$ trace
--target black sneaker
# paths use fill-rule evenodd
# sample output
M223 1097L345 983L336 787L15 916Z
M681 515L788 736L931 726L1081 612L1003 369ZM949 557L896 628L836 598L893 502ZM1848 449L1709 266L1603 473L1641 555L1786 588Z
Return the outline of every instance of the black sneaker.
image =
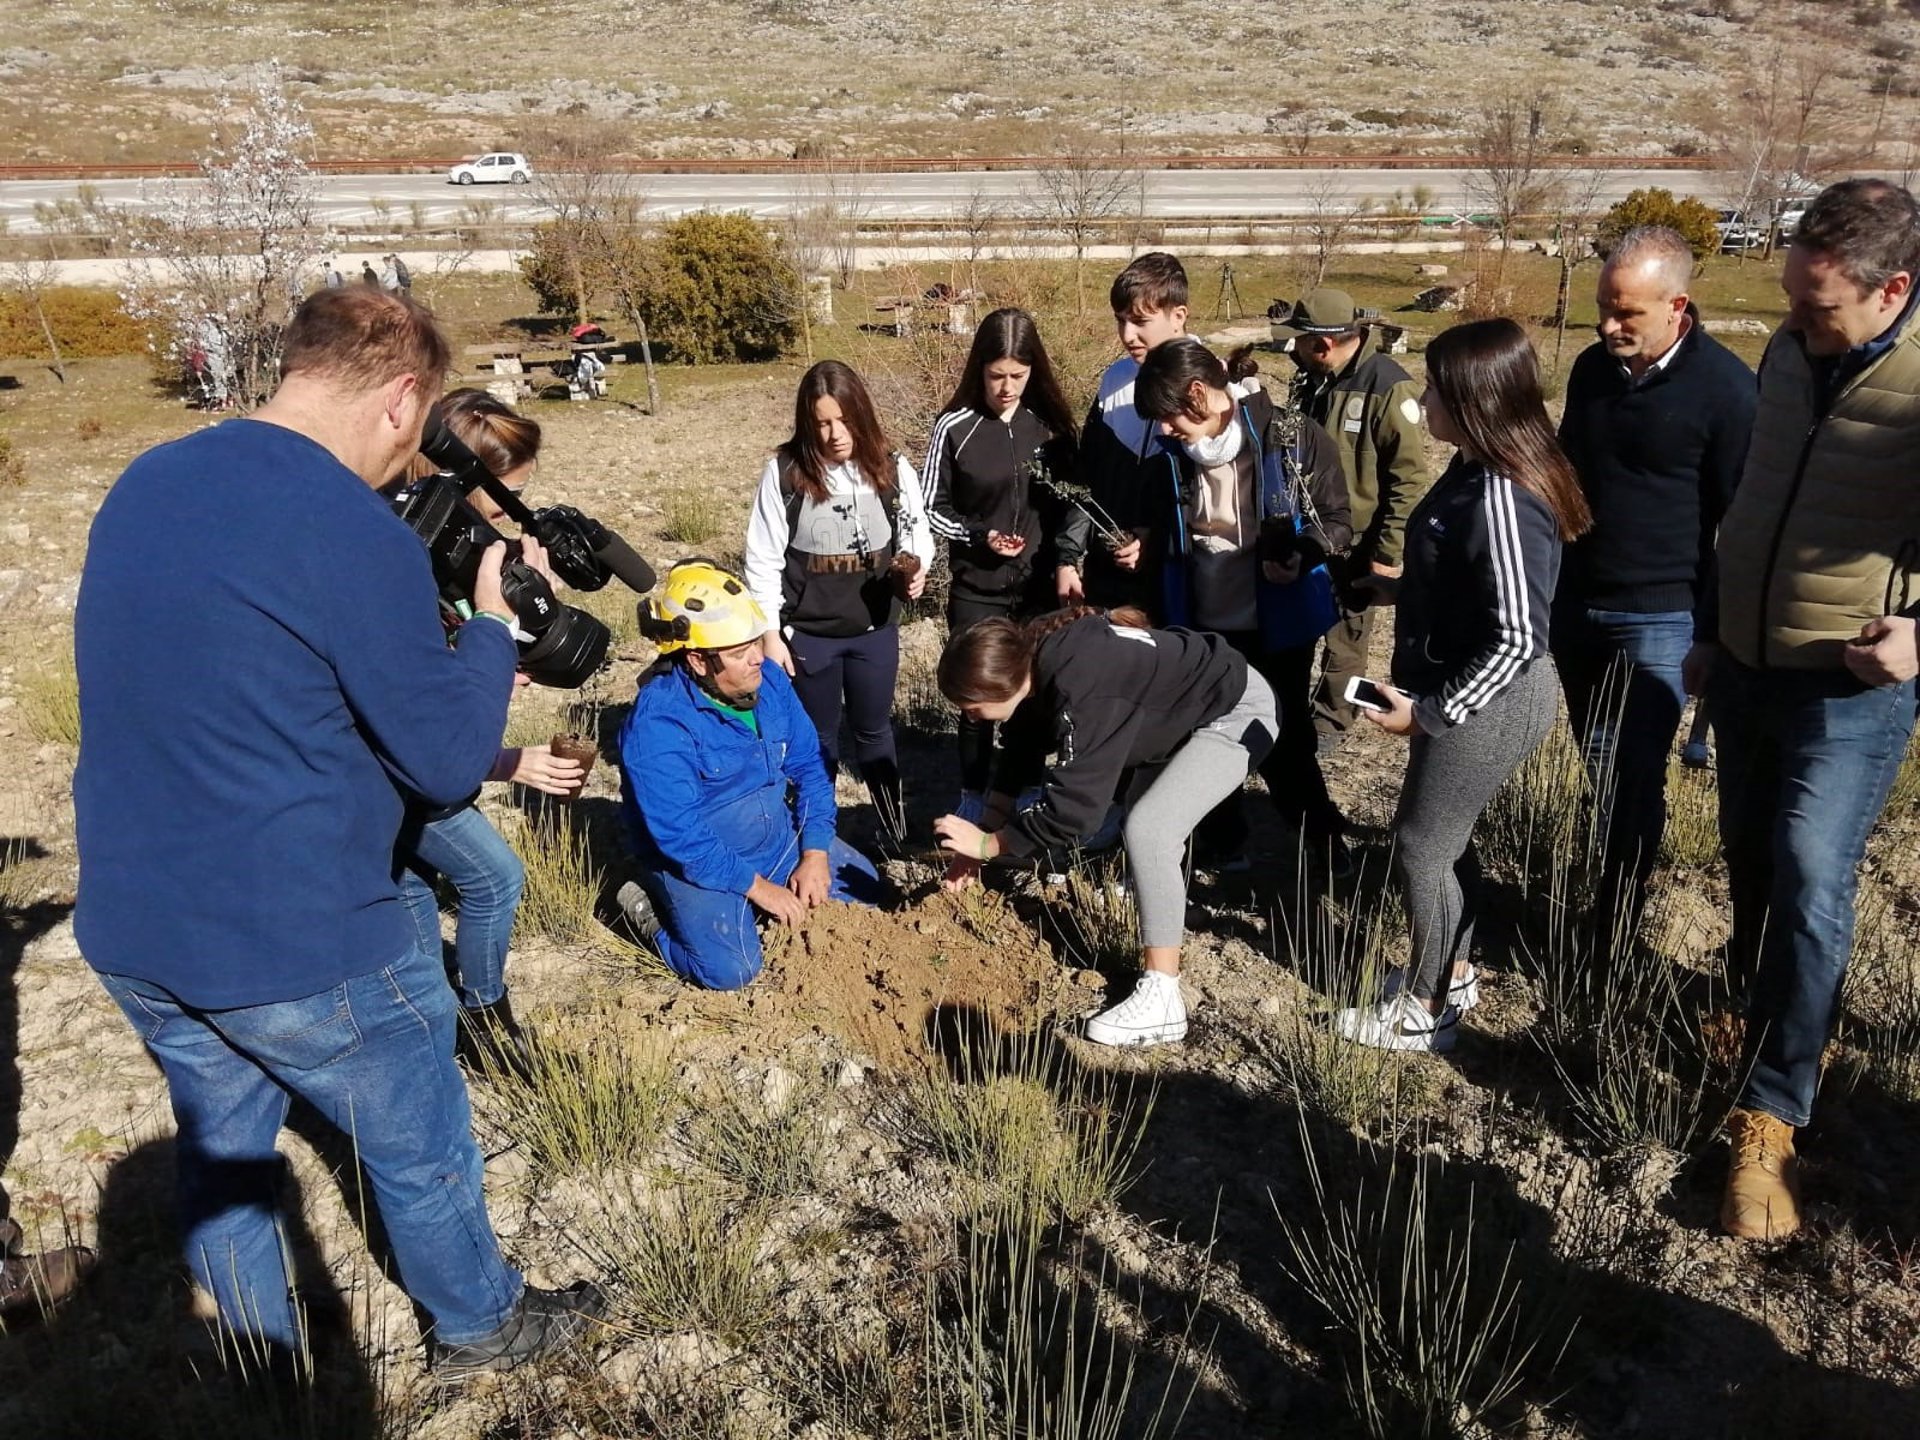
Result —
M661 928L661 923L650 897L644 888L635 881L627 881L618 888L615 899L620 914L636 938L649 947L656 947Z
M593 1283L580 1280L562 1291L544 1290L528 1285L515 1312L495 1333L476 1341L456 1345L432 1344L430 1366L434 1380L444 1383L457 1382L482 1373L512 1371L542 1355L580 1341L593 1323L604 1318L607 1309L604 1293Z

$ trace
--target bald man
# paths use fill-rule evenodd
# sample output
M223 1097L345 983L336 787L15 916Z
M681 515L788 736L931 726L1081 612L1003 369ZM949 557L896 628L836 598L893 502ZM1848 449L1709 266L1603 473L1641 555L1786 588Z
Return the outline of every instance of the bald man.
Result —
M1756 403L1755 378L1744 362L1707 335L1688 293L1695 261L1687 240L1670 228L1649 226L1630 230L1614 247L1597 281L1598 341L1579 356L1570 374L1560 438L1575 466L1594 515L1593 529L1566 551L1553 614L1552 648L1568 701L1570 717L1599 800L1598 817L1604 828L1602 885L1595 911L1594 955L1601 959L1632 938L1665 823L1667 762L1685 702L1681 665L1696 637L1713 635L1713 551L1717 530L1744 464Z

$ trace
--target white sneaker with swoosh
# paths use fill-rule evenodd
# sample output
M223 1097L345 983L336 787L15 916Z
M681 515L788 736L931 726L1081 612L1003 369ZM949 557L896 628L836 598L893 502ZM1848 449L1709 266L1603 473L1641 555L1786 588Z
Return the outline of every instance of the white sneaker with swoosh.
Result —
M1457 1039L1459 1012L1449 1004L1437 1017L1409 993L1403 992L1375 1004L1336 1011L1332 1023L1335 1033L1363 1045L1386 1050L1444 1053L1452 1049Z

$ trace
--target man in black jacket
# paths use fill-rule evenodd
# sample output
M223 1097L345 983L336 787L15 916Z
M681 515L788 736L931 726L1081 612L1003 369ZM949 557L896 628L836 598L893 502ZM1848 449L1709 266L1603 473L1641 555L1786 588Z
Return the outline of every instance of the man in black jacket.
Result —
M1555 599L1551 640L1574 727L1597 794L1604 833L1602 883L1595 914L1598 954L1631 936L1665 825L1667 762L1685 702L1680 668L1697 633L1710 639L1713 625L1695 616L1713 600L1712 557L1719 522L1743 467L1756 405L1755 377L1743 362L1706 333L1687 293L1694 261L1687 240L1669 228L1648 226L1627 231L1614 248L1598 280L1599 340L1579 356L1570 375L1560 438L1576 468L1595 520L1590 533L1568 549Z

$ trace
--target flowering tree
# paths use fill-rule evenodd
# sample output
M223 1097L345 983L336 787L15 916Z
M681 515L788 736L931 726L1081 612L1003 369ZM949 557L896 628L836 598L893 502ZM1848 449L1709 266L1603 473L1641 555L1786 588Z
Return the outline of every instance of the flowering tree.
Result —
M151 263L124 274L123 297L129 312L149 325L156 355L182 368L206 405L248 410L265 399L277 385L285 322L318 271L332 238L314 224L315 180L305 157L314 133L297 101L287 93L277 62L260 72L243 113L225 96L196 181L168 185L146 212L130 220L132 249Z

